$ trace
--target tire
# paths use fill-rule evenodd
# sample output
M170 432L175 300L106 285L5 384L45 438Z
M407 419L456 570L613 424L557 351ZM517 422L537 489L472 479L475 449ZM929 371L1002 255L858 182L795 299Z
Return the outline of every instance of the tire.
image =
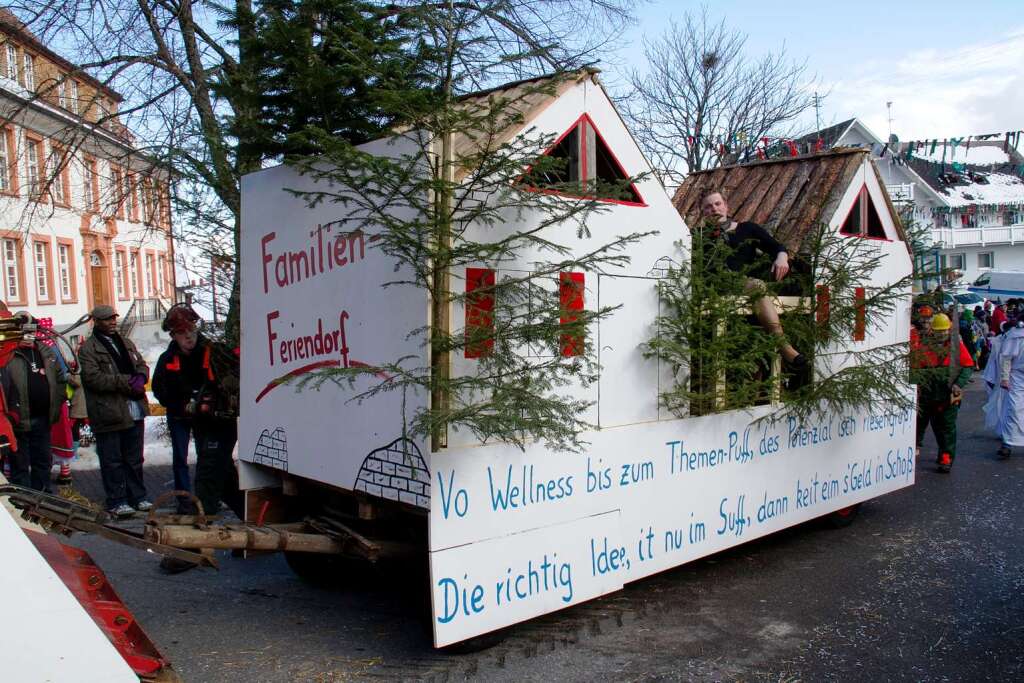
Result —
M835 529L844 528L853 523L859 513L861 504L860 503L838 510L827 515L825 519L830 526Z

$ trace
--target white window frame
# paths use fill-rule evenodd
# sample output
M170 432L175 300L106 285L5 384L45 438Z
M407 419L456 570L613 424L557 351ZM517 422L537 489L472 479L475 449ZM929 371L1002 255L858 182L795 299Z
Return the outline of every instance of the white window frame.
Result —
M46 250L49 243L41 241L33 241L33 265L37 291L37 296L39 300L50 299L48 287L48 264Z
M18 64L17 49L15 45L9 42L6 45L6 77L13 82L19 82L19 69Z
M142 215L142 222L149 225L152 221L152 197L150 191L152 184L148 178L143 178L140 184L140 188Z
M125 267L125 253L120 250L115 250L115 265L116 269L115 278L115 285L118 298L122 299L126 298Z
M58 81L57 88L57 102L59 107L67 109L67 85L65 80L62 78Z
M129 255L129 269L130 295L133 300L139 298L138 267L137 258L138 252L131 251Z
M965 253L951 253L948 260L949 268L958 271L964 271L966 266L966 257Z
M157 282L158 290L156 295L159 297L166 295L167 286L166 277L165 257L158 255L157 258Z
M989 251L987 252L978 252L978 269L990 269L994 268L994 251ZM983 266L982 260L983 256L988 258L988 264Z
M35 87L34 60L34 56L29 51L23 51L23 58L24 86L28 91L34 91Z
M70 263L71 255L71 248L69 244L58 243L58 262L60 279L61 301L69 301L72 299L71 286L71 267Z
M65 196L64 177L64 164L61 158L60 150L51 143L50 148L51 151L50 156L54 175L50 183L50 189L51 195L55 203L62 204L67 204L67 197Z
M6 301L16 301L21 300L18 261L20 254L19 244L16 239L4 238L0 244L3 250L0 254L3 270L3 284L2 288Z
M70 86L70 108L73 113L77 115L80 113L80 109L78 85L77 81L71 79Z
M123 178L125 202L125 216L126 220L132 220L132 216L137 214L135 194L130 174L125 170L123 173Z
M148 252L145 254L144 265L145 270L144 275L145 280L144 287L144 291L146 292L147 298L151 298L155 296L153 281L155 273L155 255Z
M41 191L41 184L39 163L42 141L26 137L26 169L27 195L31 198L39 198Z
M12 187L11 182L7 131L0 127L0 191L6 192L10 192Z
M86 212L91 212L95 209L94 196L95 191L94 186L94 163L83 157L83 190L84 208Z

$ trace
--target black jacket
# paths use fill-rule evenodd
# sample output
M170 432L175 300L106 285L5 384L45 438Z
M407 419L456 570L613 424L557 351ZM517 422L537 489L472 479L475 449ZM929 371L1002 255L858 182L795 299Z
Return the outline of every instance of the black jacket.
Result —
M26 431L30 429L30 419L35 416L30 415L29 406L28 374L30 370L30 362L25 348L17 347L6 369L14 389L6 395L9 409L17 411L19 422L15 427L16 431ZM67 375L57 360L53 350L41 343L35 342L35 350L42 361L49 389L49 424L54 424L60 419L61 405L66 399L66 389Z
M704 239L712 242L705 246L706 251L719 238L726 248L724 256L724 265L731 271L762 278L767 278L770 267L780 252L787 252L786 248L766 231L762 226L752 222L739 222L735 230L720 231L717 229L704 231ZM706 267L711 270L715 270L716 266L713 261L709 261ZM769 260L765 264L765 256ZM764 256L759 256L759 252Z
M202 420L234 419L238 412L238 361L236 355L222 345L199 335L196 346L190 354L183 354L173 339L159 359L153 376L152 389L155 397L166 408L168 417L191 417ZM193 416L186 413L186 407L193 398L206 408Z
M208 375L202 365L205 348L209 342L200 335L195 348L188 354L183 354L177 343L172 340L157 361L153 376L151 387L155 397L160 404L165 407L169 417L187 417L185 407L198 393L208 380Z

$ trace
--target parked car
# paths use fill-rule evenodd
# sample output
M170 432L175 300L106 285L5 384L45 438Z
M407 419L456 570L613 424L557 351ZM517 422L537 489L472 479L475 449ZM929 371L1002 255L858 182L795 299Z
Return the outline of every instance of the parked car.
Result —
M988 271L980 275L967 290L994 301L1005 301L1011 298L1024 298L1024 271Z
M949 294L948 292L943 294L943 303L944 307L948 308L953 305L954 298L956 301L960 311L968 310L972 310L977 306L984 305L986 298L972 291Z

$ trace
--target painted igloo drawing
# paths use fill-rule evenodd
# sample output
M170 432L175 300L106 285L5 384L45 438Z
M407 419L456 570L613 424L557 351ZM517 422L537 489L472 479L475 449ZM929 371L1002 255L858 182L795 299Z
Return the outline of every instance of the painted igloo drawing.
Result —
M353 489L377 496L425 508L430 508L430 473L417 445L410 440L400 437L386 446L372 451L364 460L359 470Z
M283 428L278 427L272 432L266 428L262 432L254 450L253 463L269 466L284 471L288 471L288 457L286 436Z

